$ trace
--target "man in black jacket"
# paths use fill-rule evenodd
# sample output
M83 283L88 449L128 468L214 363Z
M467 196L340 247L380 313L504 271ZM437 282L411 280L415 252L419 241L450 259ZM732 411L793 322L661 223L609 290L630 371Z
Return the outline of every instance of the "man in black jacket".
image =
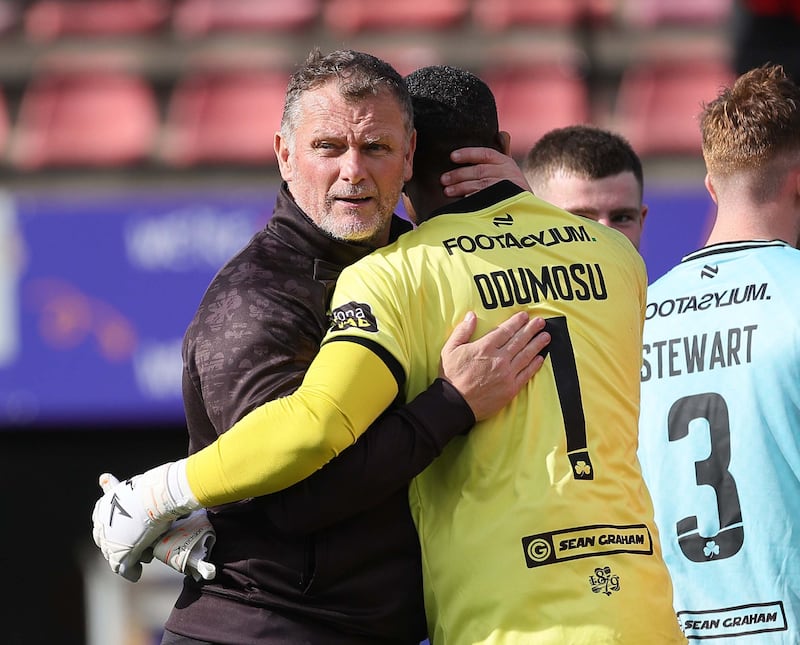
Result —
M463 322L443 351L442 377L408 405L389 409L349 451L348 459L335 460L325 468L340 475L341 489L329 491L322 506L310 480L281 493L208 510L217 538L211 558L218 572L213 582L198 582L189 577L166 624L163 645L230 644L413 645L425 637L419 544L408 506L407 483L438 455L447 442L512 399L520 372L530 377L542 361L532 359L546 343L546 335L529 342L544 322L519 316L477 342L468 343L475 321ZM404 181L409 180L414 146L413 113L403 79L387 64L363 53L340 51L324 56L314 52L290 80L281 130L275 142L283 183L270 223L217 273L184 337L183 393L192 454L208 445L243 416L265 402L291 393L299 386L330 324L327 316L329 299L340 270L411 228L406 221L391 215ZM370 470L375 451L391 451L393 469ZM269 428L269 432L290 433L292 428Z

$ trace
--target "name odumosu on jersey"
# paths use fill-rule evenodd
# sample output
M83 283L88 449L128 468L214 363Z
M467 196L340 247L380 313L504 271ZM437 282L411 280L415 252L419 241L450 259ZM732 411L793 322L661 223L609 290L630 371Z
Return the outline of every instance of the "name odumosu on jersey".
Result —
M561 265L523 266L484 273L473 274L473 280L482 304L487 310L548 301L567 301L606 300L608 296L605 278L599 263L573 263ZM521 236L508 233L491 235L483 234L473 236L463 235L442 240L442 244L449 256L461 251L468 254L497 248L508 249L516 248L526 249L538 246L552 246L564 243L579 242L594 242L584 226L555 227ZM369 331L377 331L377 324L368 304L351 302L332 311L332 327L339 330L356 327ZM508 216L508 224L513 223L512 219Z
M606 284L599 263L587 264L575 263L568 265L541 266L537 267L523 266L481 274L474 274L473 279L483 306L487 309L537 303L543 300L607 300ZM468 253L484 250L517 248L522 249L573 242L590 242L592 238L583 226L552 227L552 228L518 237L511 233L491 235L482 234L475 236L463 235L443 240L442 244L450 256L457 251Z

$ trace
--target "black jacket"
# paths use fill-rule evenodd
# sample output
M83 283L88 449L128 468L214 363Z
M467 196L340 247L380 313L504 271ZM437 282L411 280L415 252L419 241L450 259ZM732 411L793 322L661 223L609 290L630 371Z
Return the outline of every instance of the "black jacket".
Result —
M211 557L218 574L210 583L196 583L189 577L166 624L168 630L202 640L235 645L291 644L350 645L365 644L412 645L425 638L419 543L408 506L407 483L438 455L447 441L475 423L470 409L453 388L439 380L410 404L386 412L355 445L309 479L283 492L213 509L208 512L218 537ZM191 453L205 447L252 409L267 401L294 392L310 364L329 325L327 304L341 269L369 253L370 247L334 240L317 228L298 208L283 185L270 223L219 271L209 287L185 335L183 389ZM392 227L393 239L411 226L395 216ZM264 432L292 432L292 428L265 428Z

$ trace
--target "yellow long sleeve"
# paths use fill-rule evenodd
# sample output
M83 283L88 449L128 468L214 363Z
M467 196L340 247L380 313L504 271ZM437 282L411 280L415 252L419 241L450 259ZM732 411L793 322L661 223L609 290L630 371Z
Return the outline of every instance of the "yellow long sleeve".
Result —
M269 402L252 411L210 445L187 459L187 477L192 491L203 506L212 506L266 494L281 490L307 477L353 443L397 396L398 385L389 369L377 355L360 344L346 341L325 344L309 369L300 388L292 395Z

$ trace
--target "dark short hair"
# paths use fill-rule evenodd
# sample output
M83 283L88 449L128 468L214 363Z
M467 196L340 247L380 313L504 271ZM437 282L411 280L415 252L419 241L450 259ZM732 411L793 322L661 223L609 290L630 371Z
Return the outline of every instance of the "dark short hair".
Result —
M532 147L522 161L522 169L535 192L536 188L533 184L540 184L546 182L559 170L588 179L600 179L628 171L633 173L640 187L643 187L643 173L641 160L625 138L616 133L589 125L575 125L552 130L541 137Z
M315 47L309 54L305 62L291 76L287 88L281 125L281 134L290 141L293 141L298 113L299 99L306 92L316 89L332 80L337 80L340 95L349 100L358 100L367 96L374 96L383 91L387 91L396 98L404 117L409 134L413 128L413 111L410 98L403 78L389 63L369 54L352 50L337 50L324 55Z
M414 122L417 132L417 145L414 157L414 180L426 181L432 177L437 181L440 174L455 166L449 159L450 152L458 148L468 146L491 147L501 151L496 103L493 93L486 83L469 71L444 65L422 67L407 76L405 80L411 97L414 113Z

